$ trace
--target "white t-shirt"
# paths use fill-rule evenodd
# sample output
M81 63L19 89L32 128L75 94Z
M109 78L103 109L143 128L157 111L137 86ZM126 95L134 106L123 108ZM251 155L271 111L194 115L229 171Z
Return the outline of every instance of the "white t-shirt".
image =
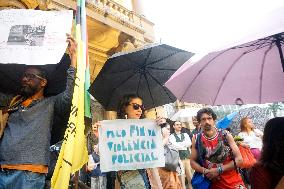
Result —
M191 144L191 140L188 134L187 133L183 133L184 137L184 140L181 142L176 142L176 138L175 138L174 134L171 134L169 137L169 141L174 148L178 150L187 150L188 147L189 149L192 143ZM178 134L177 135L181 140L181 133L180 133Z
M262 140L260 136L259 138L259 134L253 131L248 132L250 133L245 132L241 132L237 135L244 139L244 143L250 146L250 148L256 148L261 149L262 147Z

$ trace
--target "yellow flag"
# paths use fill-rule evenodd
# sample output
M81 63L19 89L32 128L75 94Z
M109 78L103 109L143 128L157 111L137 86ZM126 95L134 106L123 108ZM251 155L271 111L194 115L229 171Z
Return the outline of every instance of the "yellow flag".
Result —
M61 149L54 172L51 181L51 185L52 189L67 189L69 184L70 176L71 173L74 173L80 169L83 165L87 163L88 159L87 147L86 142L86 138L84 134L85 125L84 124L84 95L85 91L84 87L85 81L86 57L86 45L85 41L81 37L81 25L77 23L76 26L76 40L78 44L77 49L77 69L74 90L71 111L66 131L65 130L64 140ZM80 10L76 12L82 13Z
M77 61L77 71L73 96L72 103L71 111L66 131L65 130L64 140L61 149L53 175L51 182L52 182L52 189L67 189L69 184L70 174L75 172L79 170L88 160L87 148L86 142L86 138L84 134L84 127L85 129L84 122L84 77L85 69L79 68L79 65L85 65L85 63L81 64ZM79 52L81 48L78 48L78 60L81 53ZM82 43L78 43L78 47L82 45Z

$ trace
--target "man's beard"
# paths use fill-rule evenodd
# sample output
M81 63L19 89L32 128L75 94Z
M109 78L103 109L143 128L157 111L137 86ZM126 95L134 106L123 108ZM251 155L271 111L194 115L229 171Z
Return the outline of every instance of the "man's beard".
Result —
M36 87L32 87L29 85L24 85L26 86L22 86L20 90L20 95L27 98L33 96L35 93L36 95L37 89Z
M205 124L203 128L204 128L205 131L208 131L212 129L212 126L209 124Z

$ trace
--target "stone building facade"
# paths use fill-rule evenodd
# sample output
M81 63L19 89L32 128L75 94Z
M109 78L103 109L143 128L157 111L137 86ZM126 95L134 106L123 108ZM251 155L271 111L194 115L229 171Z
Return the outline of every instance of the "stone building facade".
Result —
M154 31L153 26L155 25L144 16L142 0L86 0L87 21L89 58L91 82L95 79L109 56L117 52L125 51L137 48L145 44L154 42ZM4 0L0 0L0 9L26 9L49 10L65 10L69 9L76 10L76 0ZM111 112L105 112L101 106L93 99L92 109L94 121L104 119L111 119L115 118L115 113Z

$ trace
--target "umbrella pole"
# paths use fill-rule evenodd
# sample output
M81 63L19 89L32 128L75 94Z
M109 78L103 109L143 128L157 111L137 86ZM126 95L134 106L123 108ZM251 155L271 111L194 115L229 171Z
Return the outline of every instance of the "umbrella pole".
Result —
M156 120L158 117L157 110L155 106L155 110Z
M157 113L157 109L156 108L154 99L152 93L150 89L150 87L147 76L146 77L145 71L143 75L145 79L147 84L148 90L149 93L153 104L155 108L156 119L158 117Z
M276 42L275 42L278 49L281 62L282 66L283 73L284 71L284 58L281 46L281 42L283 39L280 34L278 34L273 37L276 39Z

